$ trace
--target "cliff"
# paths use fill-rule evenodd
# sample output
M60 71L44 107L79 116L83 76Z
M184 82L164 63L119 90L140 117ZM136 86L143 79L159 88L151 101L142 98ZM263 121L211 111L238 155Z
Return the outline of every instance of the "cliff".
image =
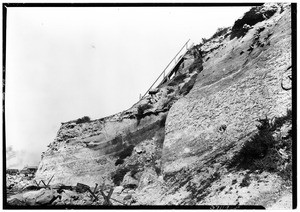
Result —
M281 161L282 155L277 159L277 151L285 149L291 152L291 140L281 147L275 145L281 142L280 138L272 139L275 134L287 133L291 128L291 90L286 90L284 86L290 87L291 82L287 76L291 76L291 16L289 7L281 7L277 5L264 5L266 6L253 8L241 19L237 20L232 28L222 36L213 38L202 46L202 51L207 52L204 58L203 70L198 76L194 86L190 93L176 102L169 111L166 123L165 137L163 149L163 166L165 178L173 183L180 185L180 204L232 204L255 204L269 207L272 203L271 199L265 200L280 190L284 180L277 174L282 171L278 166L290 166L291 158ZM283 119L289 116L289 121L278 124L279 116ZM171 203L178 204L178 200L170 198ZM249 185L243 186L243 181L248 181ZM275 143L268 144L268 139ZM179 192L174 192L174 196ZM185 194L182 190L186 190Z
M132 186L136 204L225 205L231 204L262 205L266 207L280 206L274 204L283 198L287 205L291 208L291 148L292 144L291 129L291 76L292 71L291 56L291 9L289 4L265 4L264 6L254 7L230 27L218 31L215 35L189 50L175 69L176 74L131 108L115 115L81 123L77 120L63 123L56 137L42 157L36 177L38 179L49 179L54 175L52 182L73 185L80 182L93 186L104 181L116 186Z
M202 70L200 57L195 59L192 48L173 69L174 73L171 79L161 84L158 88L151 90L152 94L147 96L126 111L105 118L94 120L88 120L81 119L70 121L61 125L56 138L52 143L48 145L48 150L42 154L42 157L37 174L37 179L49 179L54 175L52 183L61 183L74 185L78 182L84 182L89 185L94 185L98 182L104 179L111 180L119 182L126 173L111 178L111 174L124 166L124 159L132 155L138 149L142 142L149 142L154 145L155 152L153 158L150 154L141 164L132 164L143 169L145 161L150 164L159 171L161 165L154 165L156 160L160 161L163 141L164 139L164 127L167 114L172 104L186 94L190 90L193 85L198 73Z

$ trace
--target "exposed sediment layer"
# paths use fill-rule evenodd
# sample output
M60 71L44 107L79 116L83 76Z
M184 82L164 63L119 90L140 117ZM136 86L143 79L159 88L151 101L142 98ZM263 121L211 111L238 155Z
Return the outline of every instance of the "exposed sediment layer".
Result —
M58 132L56 139L48 146L48 150L43 153L36 177L38 179L49 179L54 175L52 183L61 183L74 185L78 182L83 182L89 185L94 185L105 179L110 180L112 174L119 168L118 163L122 160L131 155L134 147L143 141L152 139L161 130L163 135L166 116L171 106L175 102L182 96L190 91L201 68L200 58L197 59L199 65L189 68L195 61L192 51L187 52L180 64L175 67L175 74L173 78L159 86L153 94L147 96L129 109L114 115L100 119L80 123L76 120L70 121L62 124ZM163 145L159 145L161 150ZM120 153L123 158L120 159Z
M241 18L236 21L232 27L222 29L205 42L195 46L185 55L182 63L177 66L176 75L169 81L162 84L148 96L126 111L101 119L79 124L74 121L63 123L56 138L42 156L36 179L47 179L54 175L52 182L73 185L80 182L93 186L104 178L116 186L128 186L134 189L136 204L183 205L242 205L261 205L272 208L272 204L281 199L291 199L291 191L285 187L285 183L289 182L291 161L291 120L290 113L292 106L291 76L293 69L291 61L291 6L287 4L267 4L258 7L254 7ZM247 167L238 166L234 160L248 161L240 155L245 151L247 156L252 157L249 152L264 149L250 160ZM265 138L281 144L265 147ZM256 147L249 150L244 149L251 144ZM267 125L266 129L262 133L261 124ZM275 157L277 165L271 163ZM270 136L261 139L262 135ZM260 167L255 171L252 167ZM266 164L267 168L260 164Z

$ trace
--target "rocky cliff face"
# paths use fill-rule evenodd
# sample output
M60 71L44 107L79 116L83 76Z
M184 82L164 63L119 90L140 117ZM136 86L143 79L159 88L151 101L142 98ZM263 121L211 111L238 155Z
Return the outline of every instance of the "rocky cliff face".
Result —
M261 205L271 208L279 198L284 198L288 205L291 201L290 181L291 177L291 88L291 38L291 9L289 4L268 4L263 6L253 8L234 23L233 27L223 29L206 41L190 49L177 69L176 75L170 80L161 85L148 96L129 109L118 114L97 120L76 124L76 120L62 124L56 139L49 145L49 149L42 156L36 179L46 179L54 175L53 183L75 184L80 181L91 186L106 179L115 185L131 185L135 192L136 204L185 204L190 205L235 204Z
M290 14L278 12L274 17L255 24L244 37L231 39L229 35L226 39L215 38L205 44L201 49L208 52L204 57L203 70L199 75L193 88L189 94L177 101L168 114L164 145L164 171L169 172L179 170L177 160L188 160L190 165L191 158L199 159L199 155L211 154L215 151L223 148L234 142L234 146L248 137L256 130L257 120L266 117L272 118L285 115L287 110L291 108L291 91L284 91L281 86L281 80L291 74L291 36ZM211 52L211 43L218 46ZM220 129L224 124L226 130Z
M83 182L89 185L94 185L104 179L112 181L116 184L120 184L125 174L132 169L139 169L139 173L143 171L145 165L149 165L159 172L161 168L160 160L164 138L164 127L167 114L173 103L187 93L192 87L198 74L202 68L201 65L201 58L195 58L192 49L184 56L182 61L174 69L175 73L172 78L155 89L151 90L151 95L147 96L136 104L131 108L115 115L92 121L81 119L63 123L58 132L56 139L48 146L48 150L42 154L42 159L36 177L38 179L49 179L54 175L52 183L61 183L74 185L78 182Z
M252 171L250 165L252 161L248 160L249 166L242 169L238 166L229 166L230 162L236 159L236 155L245 147L245 143L253 140L254 148L259 149L261 144L252 138L258 133L259 120L267 118L268 122L277 117L287 117L287 111L291 109L291 90L285 90L281 85L292 82L287 77L291 75L291 16L289 8L278 5L267 5L254 8L241 19L237 20L231 31L229 28L223 35L212 39L200 47L205 52L203 70L198 76L195 84L190 93L176 102L169 112L166 123L165 137L163 149L163 169L166 180L180 184L181 190L184 188L185 192L180 191L175 193L181 193L180 204L260 204L268 207L272 200L266 204L264 194L280 191L281 182L274 172L266 177L265 185L261 185L254 179L263 177ZM250 181L254 181L251 186L237 187L231 182L242 182L248 172ZM258 166L254 168L260 173L267 170L268 164L263 170ZM170 198L169 202L177 204L179 200ZM254 162L259 161L259 157L253 157ZM239 162L243 162L243 158L239 158ZM291 128L290 121L287 125ZM267 147L264 151L270 151ZM280 126L276 129L280 131ZM248 151L252 151L249 146Z

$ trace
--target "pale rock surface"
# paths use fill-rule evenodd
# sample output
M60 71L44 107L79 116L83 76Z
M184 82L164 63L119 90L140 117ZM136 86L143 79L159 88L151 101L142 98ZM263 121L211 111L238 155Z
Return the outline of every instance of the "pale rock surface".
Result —
M291 193L278 173L261 170L256 171L227 166L243 147L258 131L259 120L268 117L271 121L276 117L284 117L292 107L292 90L285 90L280 86L290 87L291 82L287 77L292 74L291 52L291 9L289 4L268 4L252 9L231 27L201 45L195 46L186 54L175 75L170 81L160 85L147 96L127 110L111 116L78 124L75 120L62 124L56 138L42 157L35 179L48 181L54 174L51 184L62 183L66 185L75 185L79 182L93 187L97 183L108 182L116 187L112 197L121 203L113 202L117 205L124 203L134 205L229 205L261 205L267 208L291 208ZM76 197L63 192L61 200L55 199L56 204L93 205L101 204L92 201L92 197L86 194ZM291 123L286 122L272 137L279 139L290 139ZM278 153L288 162L292 157L286 148L279 148ZM27 194L27 202L34 205L36 200L33 196L41 191ZM202 58L194 58L192 54L201 48ZM46 194L41 204L47 202L51 195ZM255 21L251 22L252 17L256 17Z
M39 189L41 190L34 191L30 191L23 194L23 198L26 204L31 206L36 205L44 205L49 203L53 200L54 196L54 192L53 190L43 189Z
M163 171L167 180L171 182L181 182L179 190L173 192L172 197L167 194L161 199L168 199L171 204L197 204L201 205L222 204L251 204L267 206L263 199L265 193L275 193L281 190L282 181L280 177L268 173L264 184L257 182L263 177L258 174L251 184L243 188L237 187L238 183L233 186L228 186L233 177L239 182L245 177L246 173L242 171L234 173L225 166L246 141L257 132L258 119L280 117L285 116L292 105L291 91L282 90L281 81L291 74L291 15L289 6L285 5L283 12L278 5L272 5L272 11L275 7L275 14L268 19L263 20L252 26L243 37L230 39L230 36L213 39L201 47L205 54L203 66L203 70L197 77L196 83L190 92L175 103L170 110L167 117L162 159L163 159ZM265 6L261 11L267 11L270 6ZM259 201L252 202L253 198ZM163 200L158 204L167 202ZM225 176L231 174L230 178ZM183 179L188 176L188 180Z

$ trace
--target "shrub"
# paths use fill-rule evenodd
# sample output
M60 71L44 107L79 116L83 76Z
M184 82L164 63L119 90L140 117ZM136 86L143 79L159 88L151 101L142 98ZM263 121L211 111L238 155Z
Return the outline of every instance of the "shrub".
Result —
M89 118L91 117L85 116L81 118L79 118L76 120L76 124L84 123L89 122L90 122L91 119Z
M241 183L240 184L241 187L246 187L250 185L250 178L249 174L246 174Z
M257 23L262 21L266 19L264 18L269 18L275 13L277 9L272 7L267 10L263 10L263 6L258 6L260 7L255 7L251 8L248 12L246 12L242 18L237 20L232 27L231 38L232 39L236 37L238 38L242 37L248 32L249 28L243 26L245 25L245 24L251 27Z
M221 28L218 28L217 30L209 40L213 39L222 35L226 33L230 27L225 27Z
M208 42L212 40L213 39L225 34L225 38L230 34L226 34L228 30L231 28L229 27L220 27L222 28L218 28L214 34L209 38L208 39L204 38L202 38L202 41L199 46L203 45Z
M260 124L257 126L258 132L250 140L246 141L240 151L233 157L228 166L232 168L233 167L240 169L248 169L252 171L257 170L263 171L274 172L278 173L283 179L287 180L291 180L292 173L291 170L292 138L290 131L286 138L277 137L276 140L273 136L274 132L288 122L291 122L292 118L292 114L291 110L288 110L286 115L281 117L276 117L272 123L267 117L264 119L258 120ZM284 150L288 157L288 158L282 157L279 153L279 149Z

